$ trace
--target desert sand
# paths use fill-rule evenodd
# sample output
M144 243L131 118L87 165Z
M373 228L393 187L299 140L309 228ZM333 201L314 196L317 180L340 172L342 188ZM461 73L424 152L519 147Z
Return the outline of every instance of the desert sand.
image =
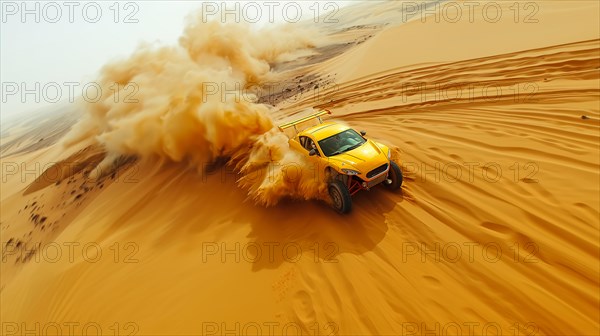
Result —
M198 334L373 335L597 335L600 331L599 229L600 219L600 5L594 1L538 1L534 17L523 6L517 18L503 1L504 17L497 22L464 18L456 22L418 14L404 18L399 11L401 2L370 4L372 15L365 15L364 3L340 11L340 24L317 26L328 42L310 46L311 53L270 64L279 81L293 83L293 90L260 96L261 101L275 105L268 113L275 124L297 116L308 108L328 108L339 119L394 147L405 176L401 192L393 193L378 187L354 196L354 212L341 217L323 201L291 195L268 207L256 202L250 190L237 184L240 172L230 167L199 169L197 163L213 153L189 160L173 160L174 151L144 155L135 143L106 173L92 177L93 168L110 156L109 145L126 152L113 138L91 136L65 146L64 141L85 113L74 106L3 127L2 154L1 233L2 242L1 315L3 334L14 335L33 329L39 334L59 334L184 335Z

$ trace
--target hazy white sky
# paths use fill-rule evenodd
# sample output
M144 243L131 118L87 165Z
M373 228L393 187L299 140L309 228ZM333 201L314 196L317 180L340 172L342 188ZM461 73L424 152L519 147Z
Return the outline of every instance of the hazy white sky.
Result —
M347 5L354 1L242 1L232 2L214 1L65 1L10 1L0 0L0 40L1 114L3 118L80 97L85 86L93 82L101 66L112 59L129 55L141 41L175 44L183 29L186 15L205 8L206 19L222 20L220 14L210 14L216 9L223 6L230 11L226 20L238 20L253 23L258 26L301 20L309 20Z

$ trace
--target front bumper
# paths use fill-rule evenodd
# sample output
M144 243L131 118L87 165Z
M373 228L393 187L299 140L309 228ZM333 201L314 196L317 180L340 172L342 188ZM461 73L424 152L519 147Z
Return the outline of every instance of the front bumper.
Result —
M391 165L388 163L386 169L378 173L378 174L367 179L365 175L360 176L349 176L348 183L348 188L350 195L354 195L356 193L361 190L369 190L373 187L385 181L388 177L389 170Z
M389 171L389 167L388 170L383 173L375 178L365 183L367 184L366 188L368 189L373 187L383 182L387 179L387 172Z
M365 189L369 189L380 183L384 182L387 179L390 168L390 164L388 162L386 169L383 171L374 176L367 180L362 180L364 181L362 185Z

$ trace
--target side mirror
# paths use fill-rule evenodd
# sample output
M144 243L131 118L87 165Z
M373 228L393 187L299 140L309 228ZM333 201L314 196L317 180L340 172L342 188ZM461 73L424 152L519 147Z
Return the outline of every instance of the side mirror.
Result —
M359 132L361 133L360 134L363 136L364 136L368 133L367 132L363 130Z
M314 156L318 154L316 150L316 148L315 150L314 148L309 151L309 156Z

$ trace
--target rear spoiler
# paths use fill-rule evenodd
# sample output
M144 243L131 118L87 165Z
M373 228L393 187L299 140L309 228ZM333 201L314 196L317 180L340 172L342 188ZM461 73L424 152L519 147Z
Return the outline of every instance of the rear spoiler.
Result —
M321 123L323 122L321 118L321 116L326 115L332 115L331 111L327 110L328 109L323 109L318 112L299 119L293 121L279 126L279 129L282 131L288 128L293 127L297 134L298 130L295 126L299 124L313 119L317 119Z

